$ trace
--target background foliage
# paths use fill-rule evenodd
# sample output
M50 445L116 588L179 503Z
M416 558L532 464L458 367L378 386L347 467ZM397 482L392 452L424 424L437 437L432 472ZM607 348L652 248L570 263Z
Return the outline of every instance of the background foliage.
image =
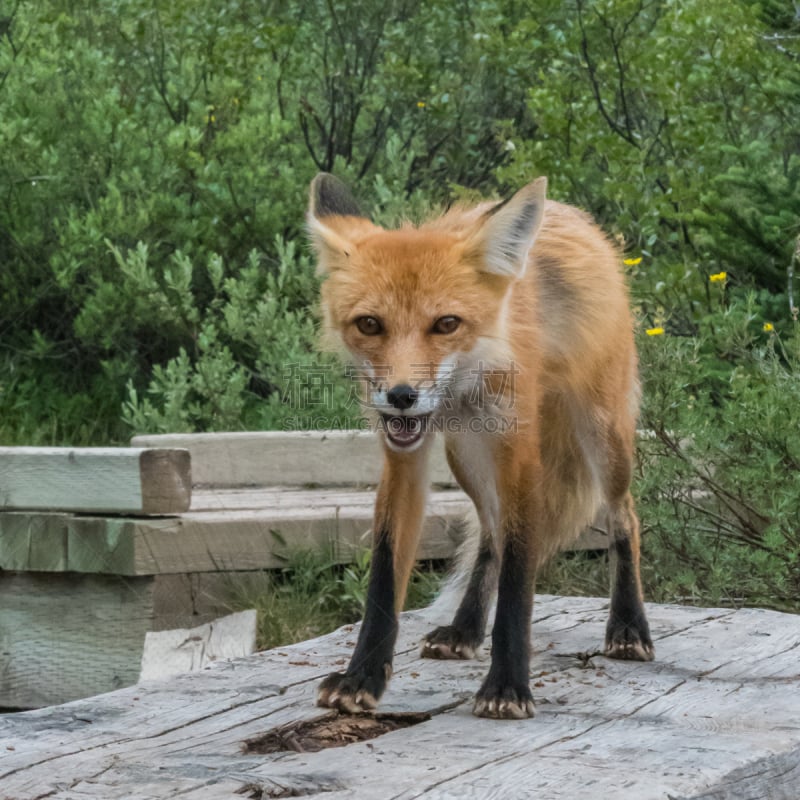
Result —
M625 247L642 328L666 333L642 338L646 425L655 435L643 444L640 490L652 559L673 595L732 594L776 598L797 597L798 463L796 291L787 275L800 229L800 24L794 6L777 0L458 0L222 0L173 0L170 4L127 0L6 0L0 8L0 438L2 444L123 444L133 432L356 425L358 411L334 367L315 352L315 275L302 238L306 186L320 168L347 178L379 222L417 214L458 197L507 193L540 173L549 175L551 195L590 210ZM325 403L301 403L308 366L327 375Z

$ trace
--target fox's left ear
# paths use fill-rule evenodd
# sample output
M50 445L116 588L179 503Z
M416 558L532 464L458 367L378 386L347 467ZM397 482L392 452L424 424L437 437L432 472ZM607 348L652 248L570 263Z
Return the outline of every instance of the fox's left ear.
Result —
M467 256L478 264L481 271L513 278L522 277L526 268L529 251L539 231L544 215L547 181L546 177L540 177L520 190L509 199L486 212L478 223L478 230L467 242Z
M325 273L345 264L355 247L353 239L366 227L372 227L372 223L362 214L348 187L339 179L328 173L319 173L311 183L307 223L312 242L318 254L318 273Z

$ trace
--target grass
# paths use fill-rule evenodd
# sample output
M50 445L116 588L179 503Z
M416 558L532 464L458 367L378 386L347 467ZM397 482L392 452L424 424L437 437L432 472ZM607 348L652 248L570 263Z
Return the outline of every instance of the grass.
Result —
M229 589L229 603L233 610L256 608L258 615L258 649L266 649L308 639L327 633L342 625L357 622L362 618L366 601L371 553L365 549L351 564L339 564L333 553L304 551L288 555L284 569L261 573L257 578L239 579ZM560 554L549 563L537 578L536 591L543 594L607 597L610 585L608 555L606 551L575 551ZM771 605L751 598L713 598L703 593L679 593L675 582L660 577L662 568L667 568L656 548L650 554L645 537L642 573L645 597L648 601L692 605ZM413 573L408 592L407 609L423 607L431 602L447 573L447 564L441 561L421 562Z
M357 622L362 618L366 601L371 553L364 549L353 563L345 564L338 563L334 553L322 551L297 551L287 555L284 569L261 572L256 576L238 578L228 586L228 602L232 610L255 608L258 616L257 649L266 649L309 639L329 632L343 625ZM608 567L606 555L582 551L562 555L552 561L537 581L537 591L544 593L605 596L608 591ZM406 602L406 609L423 607L433 600L447 572L448 566L444 561L421 562L412 574Z
M606 551L581 550L564 552L556 556L541 570L536 581L536 593L572 596L585 596L604 597L608 595L610 585L608 555Z
M357 622L362 618L366 601L371 551L361 551L353 563L340 565L332 552L318 551L297 551L288 555L284 569L264 572L255 577L237 579L229 588L229 603L232 610L255 608L257 612L257 649L266 649L312 638L329 632L342 625ZM429 563L420 565L413 573L410 583L406 608L416 608L427 605L433 598L444 572L441 566Z

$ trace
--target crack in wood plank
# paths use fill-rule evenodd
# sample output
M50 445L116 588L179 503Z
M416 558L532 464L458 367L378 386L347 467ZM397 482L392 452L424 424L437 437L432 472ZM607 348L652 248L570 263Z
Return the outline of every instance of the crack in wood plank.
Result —
M690 624L667 632L659 635L653 635L654 641L663 641L680 634L685 633L702 625L727 619L732 617L737 613L738 609L726 610L718 616L711 616L696 620Z
M699 794L694 794L690 797L669 795L670 800L740 800L745 797L749 800L796 800L797 796L796 786L800 783L800 750L796 749L788 753L778 754L762 759L755 759L751 762L734 770L716 783ZM796 772L796 777L781 784L777 782L791 775ZM785 768L775 766L787 761Z

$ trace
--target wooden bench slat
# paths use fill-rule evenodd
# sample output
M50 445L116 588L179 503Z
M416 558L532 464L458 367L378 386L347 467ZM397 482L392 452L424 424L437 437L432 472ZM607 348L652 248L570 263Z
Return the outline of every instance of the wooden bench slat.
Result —
M262 510L273 510L277 513L294 512L316 516L318 512L335 514L336 508L353 506L369 508L370 514L375 501L375 489L362 490L330 487L318 489L310 489L286 487L260 487L249 489L232 489L202 488L194 490L189 514L219 511ZM431 492L431 499L437 503L446 501L456 503L465 511L471 502L460 489L438 489Z
M317 485L362 487L377 484L382 466L382 455L375 434L369 431L330 430L326 431L289 432L278 431L189 434L140 435L133 438L130 444L137 447L173 447L189 449L192 459L193 480L196 484L226 487L256 485L260 486ZM441 437L436 438L431 455L430 477L433 484L456 485L447 463Z
M178 517L154 518L109 518L21 512L0 513L0 569L11 570L66 571L136 575L278 568L286 564L286 557L293 549L331 547L342 562L351 560L355 552L370 544L365 535L371 526L374 492L346 493L347 503L331 501L319 505L310 500L305 508L282 504L276 507L227 509L187 512ZM467 506L460 492L445 490L432 495L420 552L420 558L446 558L454 553L461 518Z
M0 447L0 510L20 509L129 514L177 514L189 509L191 495L191 471L189 450L166 448L74 448Z

